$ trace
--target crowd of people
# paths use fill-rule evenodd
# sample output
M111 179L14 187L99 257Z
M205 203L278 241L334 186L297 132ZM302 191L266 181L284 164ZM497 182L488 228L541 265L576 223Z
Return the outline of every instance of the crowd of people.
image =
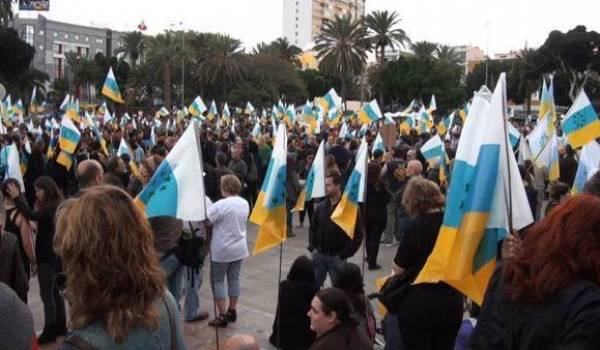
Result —
M38 344L53 343L62 335L61 349L113 348L186 349L180 316L187 322L200 322L210 317L201 307L199 294L203 279L203 266L210 264L210 284L218 312L208 325L223 328L237 321L237 304L243 290L243 264L248 255L248 218L268 168L273 142L272 122L264 119L260 136L250 134L254 123L248 116L239 116L235 128L217 126L215 121L203 122L200 131L206 199L207 221L187 222L171 217L146 218L132 201L150 180L185 128L185 121L169 117L170 128L157 127L153 118L139 118L136 127L130 122L117 127L103 126L101 139L90 130L83 132L70 170L56 162L60 150L50 148L59 136L47 131L38 134L22 123L1 136L3 145L16 144L26 162L23 191L17 178L4 177L0 210L0 314L15 316L0 318L0 348L29 348L36 338L27 304L30 279L37 276L44 313L44 329L37 339ZM354 166L359 139L339 136L339 126L324 126L319 134L311 134L306 127L296 123L288 131L286 196L291 211L307 177L321 140L325 140L325 198L309 200L297 218L300 227L308 220L307 255L298 257L279 286L277 309L269 342L281 349L372 349L381 330L387 349L596 349L600 347L600 194L600 172L587 181L585 194L569 197L577 166L576 153L568 145L561 149L560 181L548 183L529 160L519 167L536 224L511 235L503 243L501 261L491 281L481 310L444 282L415 285L407 293L398 310L389 310L380 328L366 293L361 268L347 261L365 244L369 271L392 267L396 275L413 274L423 267L436 242L444 216L445 198L461 127L453 126L443 145L450 161L447 179L441 178L439 167L428 164L419 150L432 134L412 132L398 136L385 150L374 150L368 165L364 209L359 212L352 239L331 218ZM183 236L202 238L200 262L193 265L181 258ZM381 261L378 256L380 244L398 246L394 261ZM232 350L257 346L252 337L242 336L229 341ZM132 151L116 156L122 138ZM293 214L288 213L288 237L294 237ZM376 133L367 129L363 136L372 147ZM33 143L25 158L26 142ZM531 126L521 125L524 135Z

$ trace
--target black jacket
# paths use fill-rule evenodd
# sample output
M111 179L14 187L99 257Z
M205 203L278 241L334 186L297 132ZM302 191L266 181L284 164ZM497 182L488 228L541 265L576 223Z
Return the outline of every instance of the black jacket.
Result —
M543 305L513 303L504 296L505 289L502 277L502 269L498 268L492 277L487 289L478 323L469 340L469 349L503 350L536 349L572 349L585 350L600 349L600 286L589 281L581 280L574 281L560 291Z
M309 235L309 245L308 249L312 252L315 248L321 253L338 256L342 259L346 259L354 255L360 246L363 236L363 228L361 208L359 208L355 227L354 238L350 239L348 235L335 223L330 218L337 205L332 206L329 200L327 198L315 206L313 215L313 219L310 224Z

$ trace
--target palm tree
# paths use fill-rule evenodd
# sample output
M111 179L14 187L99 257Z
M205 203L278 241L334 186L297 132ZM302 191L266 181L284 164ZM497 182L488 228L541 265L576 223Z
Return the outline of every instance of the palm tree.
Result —
M0 25L5 27L8 25L8 21L12 19L13 17L12 4L17 2L13 0L0 0Z
M240 80L245 72L245 63L246 57L240 41L224 34L218 34L211 41L205 52L201 56L197 74L203 83L214 84L221 84L222 90L222 97L225 101L227 88L230 84Z
M75 86L76 94L79 98L79 91L81 86L85 87L86 94L88 98L88 103L91 103L91 86L103 78L101 71L92 58L85 57L77 55L75 52L70 52L66 54L66 59L72 75L71 78Z
M166 31L165 33L159 34L149 41L147 62L159 72L162 78L162 83L163 103L169 108L171 107L172 99L172 74L181 58L181 41L177 39L176 33L172 31Z
M254 55L265 54L272 55L276 55L277 53L276 49L269 43L261 42L256 45L256 46L252 51L253 56Z
M342 97L345 101L347 90L347 84L348 80L361 73L366 62L368 44L365 28L359 20L355 20L349 15L340 16L336 15L334 19L329 19L324 22L321 32L316 39L316 44L314 48L318 53L318 58L320 59L319 68L323 72L338 76L341 81L341 89Z
M385 48L389 46L393 49L397 46L405 47L410 41L404 30L396 27L401 20L396 12L390 12L386 11L375 11L366 16L365 23L369 31L369 39L375 47L376 55L380 64L383 64L385 60Z
M536 61L538 52L534 49L525 47L525 48L519 51L517 58L518 62L517 62L520 67L517 78L519 82L517 88L521 96L525 96L526 102L526 114L529 115L531 108L531 95L536 89L540 76Z
M419 42L412 43L411 48L415 55L421 58L432 58L437 49L438 45L436 43L425 41L419 41Z
M123 45L115 50L115 54L124 53L130 60L133 68L135 68L137 61L143 53L144 45L144 38L143 34L139 31L135 31L128 33L123 36Z
M297 58L298 55L302 53L302 50L298 47L294 45L291 45L287 38L283 37L284 38L278 38L271 43L270 45L279 58L283 59L299 67L299 61Z
M50 85L50 90L48 93L48 98L51 103L57 107L64 99L69 90L69 86L68 82L64 79L55 79Z
M16 78L8 82L7 83L6 89L12 93L16 96L25 96L29 98L35 86L37 89L37 93L42 99L45 95L46 90L45 87L45 83L49 80L49 76L44 72L35 69L30 66L25 72Z
M445 62L452 65L460 63L460 59L457 52L456 53L455 49L447 45L439 45L436 50L435 53L436 58L441 61Z

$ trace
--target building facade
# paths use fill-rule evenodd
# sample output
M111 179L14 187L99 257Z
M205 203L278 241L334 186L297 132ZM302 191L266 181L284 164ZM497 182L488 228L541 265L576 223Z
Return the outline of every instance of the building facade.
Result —
M459 59L458 63L463 69L464 78L471 72L472 72L475 66L480 63L485 61L485 54L483 50L476 46L464 45L461 45L453 47Z
M314 45L315 40L320 31L325 20L332 19L337 15L343 15L348 14L356 18L361 17L365 15L365 0L283 0L283 36L287 38L290 43L299 47L304 51L310 50Z
M18 33L23 40L35 48L35 55L32 61L33 68L45 72L52 79L68 79L69 71L67 66L65 54L69 52L77 52L80 56L92 57L99 53L106 55L114 56L117 48L121 46L123 33L104 28L98 28L72 24L50 20L40 14L35 18L20 18L16 15L10 24Z

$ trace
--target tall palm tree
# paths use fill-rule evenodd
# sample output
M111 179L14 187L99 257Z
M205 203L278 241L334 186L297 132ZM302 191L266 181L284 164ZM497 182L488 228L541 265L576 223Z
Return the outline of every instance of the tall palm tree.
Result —
M260 42L253 48L252 53L254 55L265 54L272 55L276 55L277 53L276 49L273 47L271 43Z
M181 58L181 42L177 37L176 33L172 31L166 31L165 33L159 34L150 40L148 44L148 48L147 63L156 69L156 71L160 72L162 79L162 84L163 102L169 109L172 105L172 74Z
M316 44L314 48L318 53L318 57L320 60L319 67L322 71L339 77L341 81L341 88L342 98L345 100L347 92L347 82L355 76L361 73L366 62L368 43L365 28L360 20L355 20L350 15L336 16L334 19L326 20L323 24L321 32L316 39Z
M205 83L212 84L221 85L222 89L222 97L225 101L227 88L230 84L240 80L245 72L245 65L246 57L240 41L224 34L218 34L211 41L209 46L202 55L198 69L199 79Z
M519 82L517 88L521 96L525 96L526 102L526 114L529 115L531 108L531 95L536 90L539 83L540 74L537 65L537 50L525 47L524 49L520 50L517 56L518 63L520 67L517 78Z
M441 61L445 62L452 65L460 63L460 59L457 52L456 53L455 49L447 45L439 45L436 50L435 53L436 58Z
M144 38L143 34L139 31L132 31L132 32L125 34L122 41L123 45L116 49L115 52L116 54L123 53L130 59L132 67L135 68L137 61L143 53L144 45Z
M5 26L5 28L8 24L8 21L12 19L13 17L12 4L17 2L14 0L0 0L0 26Z
M284 38L278 38L269 45L273 48L275 52L280 58L298 66L299 66L299 62L297 56L302 53L302 50L298 47L290 43L287 38L283 37Z
M398 23L402 20L398 16L397 12L394 11L390 13L387 10L383 11L374 11L366 16L365 23L369 31L369 39L373 45L374 45L379 64L383 64L385 60L385 48L389 46L393 49L397 46L405 47L405 45L410 43L410 40L403 29L397 28Z
M64 99L69 90L68 82L64 79L54 79L50 85L50 90L48 93L48 98L50 103L58 107L59 105Z
M438 45L435 43L427 41L419 41L412 44L411 43L411 48L412 50L416 55L417 56L421 58L432 58L437 49Z
M42 99L45 95L46 90L45 87L45 83L49 80L49 76L44 72L35 69L30 66L25 72L16 78L8 82L7 83L6 89L12 93L16 96L22 96L28 99L32 92L35 86L37 89L37 93Z

